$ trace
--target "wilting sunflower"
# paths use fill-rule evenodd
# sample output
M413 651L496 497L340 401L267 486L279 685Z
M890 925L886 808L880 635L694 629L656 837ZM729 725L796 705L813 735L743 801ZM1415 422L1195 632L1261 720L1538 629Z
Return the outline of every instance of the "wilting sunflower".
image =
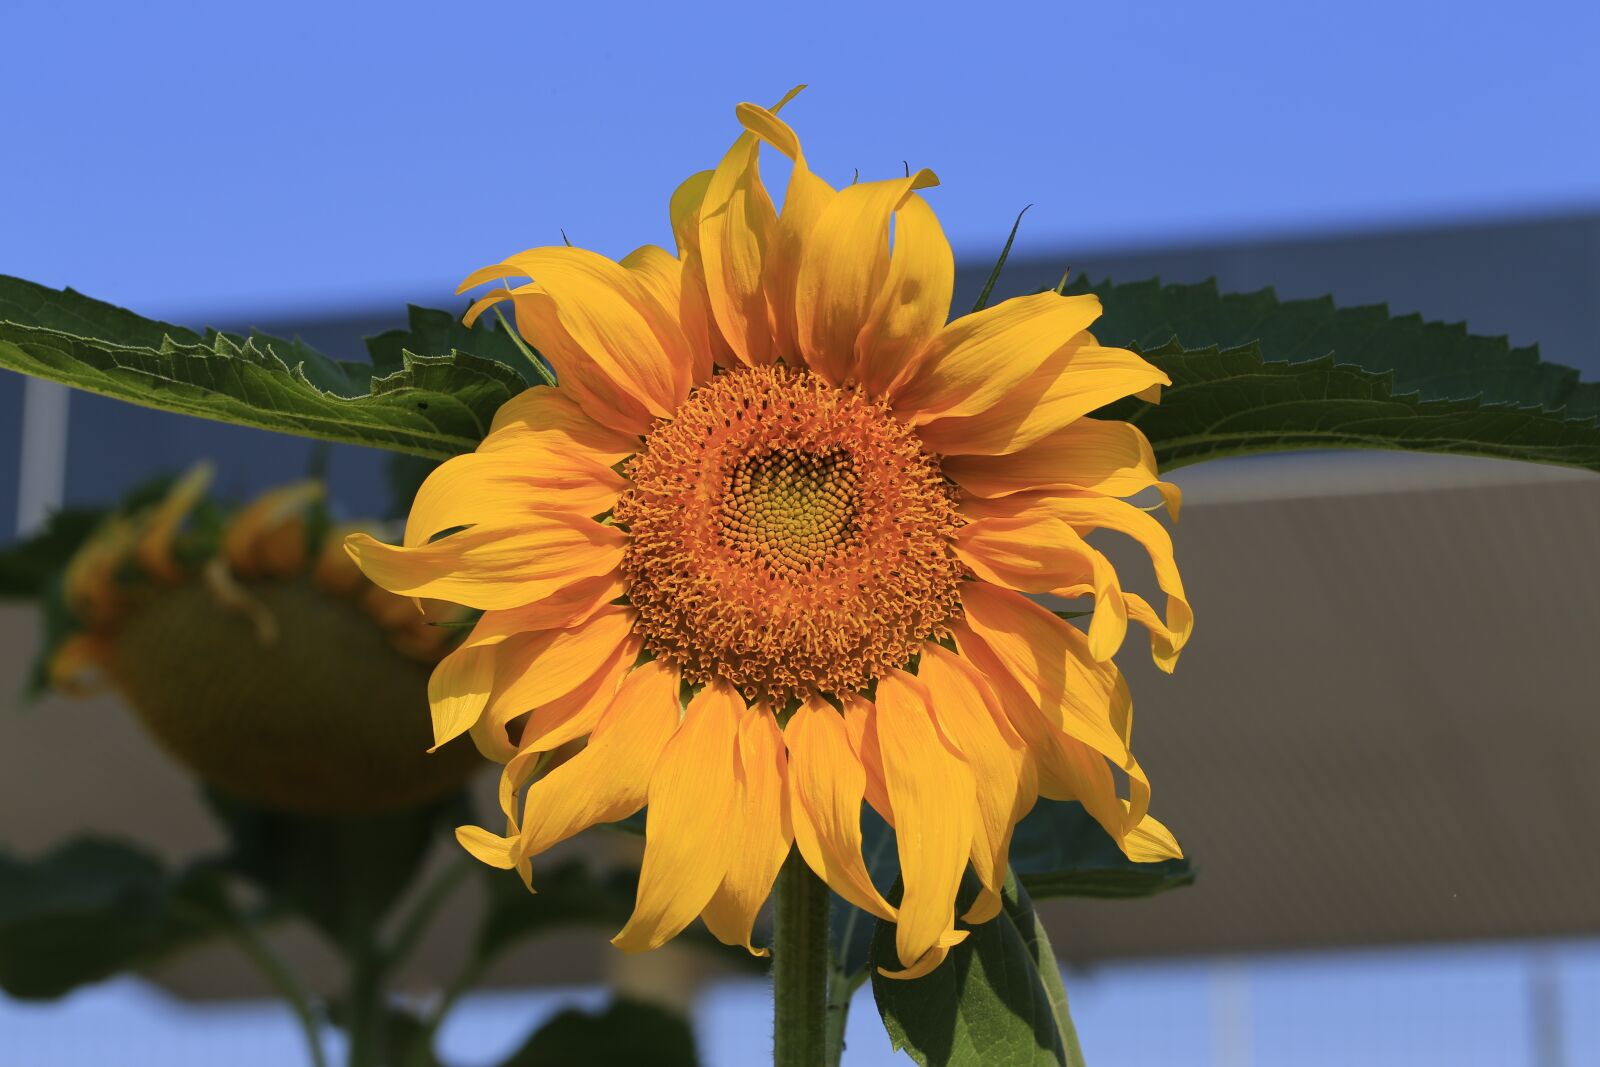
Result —
M769 108L738 105L743 132L717 167L686 180L669 202L678 255L647 245L617 262L575 247L534 248L470 275L462 289L513 277L532 280L484 295L466 318L509 300L520 332L554 367L559 386L531 388L502 407L477 451L445 462L420 489L399 547L357 534L348 545L366 574L388 590L481 608L481 621L430 680L437 742L470 730L484 753L506 764L501 790L508 834L462 827L460 841L481 860L531 876L529 858L594 824L649 811L637 910L614 942L628 951L658 947L699 915L718 939L743 946L792 844L839 896L898 925L899 977L926 974L966 933L955 926L957 889L969 862L984 891L962 918L977 923L996 914L1012 829L1038 796L1078 800L1134 860L1180 856L1174 837L1148 813L1149 781L1130 752L1131 698L1112 660L1131 616L1149 628L1157 662L1170 670L1192 622L1165 531L1144 509L1119 499L1156 489L1175 513L1177 490L1158 481L1150 445L1135 427L1088 414L1131 393L1153 399L1166 376L1131 352L1099 345L1088 329L1101 310L1095 296L1027 295L949 322L953 255L921 190L937 183L931 171L835 189L809 170L796 135ZM1085 535L1102 527L1133 536L1150 552L1167 604L1164 618L1131 592ZM871 882L860 851L863 800L895 828L904 887L898 908ZM762 143L793 161L782 211L776 211L756 171ZM1080 631L1029 596L1094 597L1093 621ZM587 736L584 750L546 774L548 752Z
M162 748L215 789L264 807L318 814L371 813L422 804L460 786L477 762L467 745L427 758L427 715L423 707L428 673L447 651L453 630L430 624L433 617L460 614L453 606L424 617L405 599L373 585L355 568L342 546L348 529L328 529L321 519L322 484L313 480L275 489L237 510L221 510L205 498L211 469L201 466L173 483L163 496L110 512L77 551L62 574L61 601L70 630L46 656L53 686L77 694L105 685L121 694Z

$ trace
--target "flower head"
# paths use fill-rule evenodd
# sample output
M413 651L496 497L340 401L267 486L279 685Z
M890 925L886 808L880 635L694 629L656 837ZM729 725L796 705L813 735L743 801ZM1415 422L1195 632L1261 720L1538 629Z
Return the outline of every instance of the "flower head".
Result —
M429 621L458 610L441 604L425 617L410 602L365 580L342 547L346 530L326 530L320 512L323 485L313 480L274 489L229 514L205 500L211 471L202 465L176 481L159 498L114 510L79 548L63 573L61 595L73 632L47 654L49 680L59 690L81 694L104 684L118 691L166 751L217 790L265 807L322 815L388 811L434 800L463 783L475 762L469 747L455 746L441 758L426 757L427 719L423 706L428 672L447 652L449 631Z
M470 731L484 753L501 762L505 835L465 826L458 837L477 857L533 880L532 857L587 827L647 809L647 842L636 911L615 942L629 951L658 946L699 916L721 941L750 947L751 927L791 846L847 901L898 924L899 976L927 973L965 934L955 926L957 886L970 863L984 890L962 919L979 922L996 914L1012 829L1038 796L1079 800L1132 858L1179 856L1175 840L1148 812L1149 783L1130 751L1129 691L1111 661L1131 616L1149 629L1157 662L1170 670L1192 624L1166 532L1146 510L1120 499L1154 489L1177 511L1177 490L1158 481L1151 447L1134 426L1089 415L1128 394L1152 397L1167 378L1132 352L1100 345L1088 330L1100 311L1095 296L1027 295L949 322L954 258L922 190L937 183L930 171L835 189L809 170L794 132L770 109L740 104L742 133L716 168L688 179L670 199L677 254L646 245L618 262L575 247L534 248L469 276L462 288L520 278L481 297L467 317L507 300L522 334L555 369L559 386L531 388L502 407L477 451L445 462L420 489L400 546L357 535L348 547L372 580L398 594L441 598L484 611L475 629L436 669L430 688L437 741ZM1166 612L1121 589L1114 567L1084 537L1101 528L1132 536L1151 553ZM897 907L872 883L860 854L863 801L895 827L905 889ZM780 212L757 174L763 144L794 164ZM1029 598L1032 593L1095 599L1086 633ZM553 770L545 755L581 737L587 746Z

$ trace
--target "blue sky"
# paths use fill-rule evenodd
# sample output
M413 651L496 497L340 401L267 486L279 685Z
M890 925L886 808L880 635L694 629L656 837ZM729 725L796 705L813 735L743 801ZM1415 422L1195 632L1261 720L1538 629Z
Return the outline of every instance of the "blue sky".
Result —
M399 3L6 4L0 34L10 44L0 75L9 161L0 171L0 271L68 285L169 318L259 317L411 300L439 306L467 270L529 246L571 239L614 255L668 238L665 198L681 177L714 163L734 133L733 104L771 100L798 81L812 84L790 111L816 168L837 181L897 173L903 160L937 169L946 184L933 195L958 253L992 256L1018 208L1033 202L1019 250L1055 255L1275 233L1600 206L1600 143L1592 135L1600 69L1592 60L1600 6L1574 3L1238 3L873 5L841 4L460 5Z

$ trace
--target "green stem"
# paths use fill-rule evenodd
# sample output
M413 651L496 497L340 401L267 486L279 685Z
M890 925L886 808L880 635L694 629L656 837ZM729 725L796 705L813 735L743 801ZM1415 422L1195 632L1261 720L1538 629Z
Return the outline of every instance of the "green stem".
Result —
M439 1030L449 1013L464 994L474 986L487 968L490 957L474 955L444 990L434 1008L429 1012L413 1044L405 1067L425 1067L434 1062L432 1058L433 1046Z
M845 1030L852 996L864 979L865 971L853 976L845 974L836 967L830 966L827 990L825 1036L826 1067L839 1067L844 1049Z
M346 1003L348 1015L349 1067L383 1067L386 1061L383 1012L385 1005L382 964L375 948L368 947L352 955L350 980Z
M439 909L464 879L480 865L468 855L463 854L435 877L416 900L415 904L400 925L386 952L386 969L392 971L401 966L415 949L431 925Z
M827 1067L828 963L828 892L824 883L813 874L796 849L790 853L780 873L776 889L774 947L774 1067Z
M326 1067L326 1058L316 1017L309 998L287 966L273 953L246 919L237 917L225 927L228 933L280 996L288 1003L300 1026L307 1046L312 1067Z
M290 1008L300 1028L307 1047L311 1067L328 1067L317 1017L309 996L291 970L270 948L260 936L253 919L241 913L230 903L225 900L215 909L186 906L180 902L175 905L175 911L197 923L206 925L230 938Z

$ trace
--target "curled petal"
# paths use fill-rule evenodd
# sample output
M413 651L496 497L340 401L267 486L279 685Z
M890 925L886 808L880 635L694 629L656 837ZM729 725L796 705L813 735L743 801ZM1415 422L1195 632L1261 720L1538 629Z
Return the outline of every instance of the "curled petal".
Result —
M507 760L502 740L507 724L531 711L517 747L547 751L588 732L596 718L609 703L617 685L637 657L638 639L634 632L635 615L630 607L611 605L598 611L591 619L573 628L532 633L507 640L495 650L493 694L478 724L479 736L493 739L491 758Z
M908 196L895 215L893 249L887 278L857 341L858 375L869 396L882 396L903 368L917 361L927 344L947 324L954 281L954 255L931 207L918 195Z
M541 513L564 512L587 517L609 512L628 482L612 469L588 457L552 447L520 446L487 453L472 453L455 456L432 471L419 488L408 517L403 542L406 548L424 544L442 532L469 525L512 526Z
M730 686L719 682L706 687L692 700L679 727L662 752L649 782L645 849L635 909L627 924L612 942L630 953L660 947L703 911L727 873L738 842L737 744L744 701Z
M739 120L746 130L790 159L793 165L783 204L763 266L763 286L766 291L772 330L779 354L792 359L799 351L795 307L795 288L804 244L822 211L835 195L833 188L810 170L795 132L772 111L746 102L736 109Z
M1096 660L1108 661L1120 647L1127 629L1127 607L1115 569L1103 555L1089 545L1071 526L1047 513L1027 512L1011 517L976 518L957 532L956 553L985 582L1026 593L1054 593L1067 597L1086 585L1096 596L1096 608L1089 630L1089 649Z
M598 720L586 747L527 789L516 851L518 859L531 857L593 825L624 819L645 805L649 780L666 745L679 725L678 670L662 662L653 660L631 671Z
M859 376L858 340L879 311L878 325L886 331L924 321L916 306L902 318L895 317L907 299L936 303L941 284L929 285L922 273L939 267L930 261L933 242L925 237L906 250L896 290L883 294L890 275L890 221L917 189L937 185L937 176L925 169L905 178L857 184L841 190L831 197L804 239L796 282L795 310L800 354L811 369L834 385ZM932 216L917 214L920 224ZM948 315L948 302L939 316Z
M731 365L736 361L713 316L699 244L699 221L701 209L714 172L707 170L695 174L681 184L671 197L669 211L680 260L683 264L679 311L680 322L693 354L694 381L699 385L710 378L714 364Z
M1090 344L1070 343L1059 346L1023 377L1016 378L1005 392L980 408L944 412L925 419L918 432L927 448L946 456L1006 454L1019 451L1109 403L1167 381L1167 375L1132 352Z
M545 337L546 320L534 319L528 340L554 361L554 349L562 349L564 359L573 345L619 389L656 417L669 417L686 396L690 385L690 353L673 308L663 307L640 278L619 264L588 250L569 247L535 248L508 258L504 263L471 276L461 285L464 290L502 275L506 267L533 280L512 293L547 297L562 333Z
M956 894L973 845L976 799L973 770L938 733L925 690L915 678L894 670L879 679L876 695L876 728L888 798L895 815L895 830L904 888L896 931L896 951L902 963L911 968L958 932L954 927Z
M1154 486L1160 493L1172 518L1177 518L1182 496L1177 486L1159 480L1154 453L1145 435L1131 423L1082 417L1020 451L1000 456L973 455L951 456L942 461L943 471L969 495L982 498L1002 497L1021 492L1044 490L1089 492L1112 497L1130 497Z
M788 770L783 736L769 707L759 703L744 710L739 726L736 812L740 822L738 847L733 850L726 874L701 915L708 929L723 943L742 947L755 956L769 956L769 950L753 946L751 939L753 925L790 850L793 838L786 784Z
M504 527L476 526L428 543L410 547L390 546L358 531L345 540L346 549L367 577L381 587L402 595L444 600L483 610L518 607L547 596L576 581L613 572L619 564L626 538L621 531L576 515L551 513L530 516L515 525Z
M176 481L153 510L134 548L134 554L141 567L150 575L168 581L177 581L184 571L173 555L172 547L179 528L202 498L215 476L212 464L202 462L194 466ZM243 514L248 515L251 509L247 508Z
M535 386L522 391L498 408L492 420L490 432L476 449L480 454L527 446L538 447L573 456L581 456L608 468L639 450L639 437L610 429L585 414L583 408L562 390L547 386Z
M852 750L862 766L865 777L865 797L868 803L890 826L894 826L894 816L885 786L881 750L877 739L876 710L870 700L855 694L842 694L840 698L844 713L846 731Z
M1011 299L953 321L929 342L917 363L907 366L888 392L898 415L918 427L934 419L972 415L990 409L1016 391L1044 362L1100 315L1100 303L1094 295L1062 297L1052 292Z
M977 813L970 858L983 890L963 919L977 923L993 918L1001 906L1000 893L1006 876L1009 846L1015 824L1028 812L1036 798L1037 782L1031 757L1022 739L1002 713L986 680L968 661L936 644L925 644L916 675L925 687L940 730L971 768L976 785Z
M763 280L763 264L775 239L777 214L758 172L759 139L746 132L739 137L713 173L698 214L698 248L712 318L737 362L751 366L768 364L775 359Z
M1084 634L1016 592L977 582L962 591L967 624L952 627L960 651L990 678L1006 713L1039 757L1042 792L1079 800L1120 845L1148 812L1150 781L1127 746L1131 730L1131 703L1125 683L1113 665L1095 662ZM1106 760L1128 776L1129 804L1125 806L1117 798Z
M796 710L783 731L789 754L789 788L795 841L808 865L842 898L873 915L893 921L897 913L873 884L862 854L861 810L867 786L866 772L852 747L842 714L821 698L812 695Z
M1160 523L1148 513L1121 500L1084 493L1035 493L1029 492L994 500L964 500L963 511L974 518L989 517L1011 518L1042 514L1057 518L1085 535L1097 529L1109 529L1136 539L1150 556L1158 586L1167 597L1165 622L1160 624L1161 633L1152 630L1157 665L1170 672L1180 651L1192 633L1194 618L1175 559L1171 537ZM1128 600L1129 610L1135 610L1135 602Z

